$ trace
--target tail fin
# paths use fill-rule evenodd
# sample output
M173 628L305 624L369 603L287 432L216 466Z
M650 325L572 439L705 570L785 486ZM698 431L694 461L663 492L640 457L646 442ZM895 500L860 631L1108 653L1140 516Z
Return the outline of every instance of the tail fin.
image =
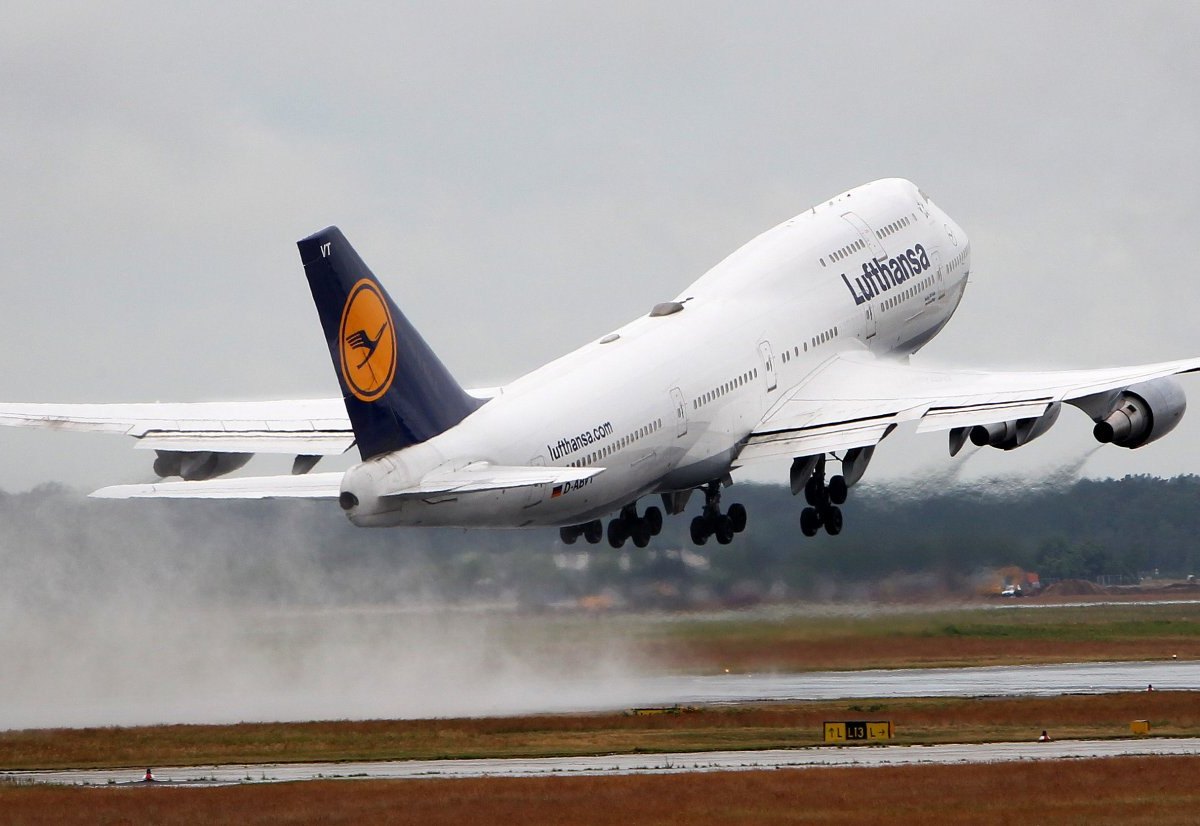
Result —
M389 297L376 278L338 228L329 227L297 243L361 455L366 459L428 440L458 424L483 403L465 392Z

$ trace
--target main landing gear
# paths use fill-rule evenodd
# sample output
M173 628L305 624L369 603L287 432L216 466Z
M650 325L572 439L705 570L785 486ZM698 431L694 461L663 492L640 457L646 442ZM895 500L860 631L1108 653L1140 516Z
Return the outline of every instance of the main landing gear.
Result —
M822 455L817 462L816 467L804 486L804 495L809 506L802 510L800 520L802 533L808 537L813 537L822 526L830 536L834 536L842 532L843 516L839 506L845 503L848 493L848 485L844 475L833 476L826 484L825 475L826 456Z
M610 547L621 548L626 540L630 539L637 548L646 548L651 538L661 532L663 524L663 513L657 506L648 507L642 516L637 515L636 502L625 506L617 516L608 523L607 536Z
M560 528L560 538L564 544L573 544L582 535L589 544L597 544L603 539L604 533L603 523L598 519L581 525L569 526Z
M636 547L642 548L647 547L651 538L661 532L663 524L663 515L661 510L654 506L648 507L642 517L637 514L636 503L632 503L621 510L620 514L608 523L607 538L612 548L621 548L627 540L631 539ZM560 538L565 545L574 544L579 537L583 536L589 544L599 544L606 534L602 521L598 519L581 525L569 526L560 528Z
M736 533L740 533L746 528L747 512L743 505L736 503L730 506L727 512L722 514L720 508L720 483L714 480L704 488L705 502L702 514L692 520L690 528L691 539L697 545L704 545L710 536L715 536L719 544L729 544Z

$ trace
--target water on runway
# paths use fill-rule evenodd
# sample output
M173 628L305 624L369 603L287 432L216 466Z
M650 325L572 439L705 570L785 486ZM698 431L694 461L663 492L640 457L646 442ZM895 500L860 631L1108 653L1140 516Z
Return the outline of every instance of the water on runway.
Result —
M613 755L578 757L452 760L386 761L354 763L252 764L155 769L157 784L202 786L337 779L403 779L661 774L693 772L850 766L865 767L912 764L952 764L1143 755L1200 755L1200 738L1146 739L1128 740L1090 740L1035 743L947 744L927 746L887 746L821 747L743 751ZM144 786L142 771L129 769L90 769L57 771L0 773L0 780L31 783Z

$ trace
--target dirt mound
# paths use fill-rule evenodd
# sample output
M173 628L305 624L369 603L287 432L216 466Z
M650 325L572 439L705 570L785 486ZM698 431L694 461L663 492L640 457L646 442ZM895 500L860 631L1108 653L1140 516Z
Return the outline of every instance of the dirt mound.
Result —
M1106 588L1095 583L1084 580L1072 579L1065 579L1046 587L1042 592L1045 595L1066 596L1101 595L1108 593Z

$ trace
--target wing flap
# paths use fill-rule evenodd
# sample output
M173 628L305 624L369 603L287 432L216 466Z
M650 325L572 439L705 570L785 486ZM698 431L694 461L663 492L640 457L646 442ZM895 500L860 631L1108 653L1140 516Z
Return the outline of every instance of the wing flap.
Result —
M849 422L834 423L794 430L755 431L739 455L739 461L748 461L783 456L813 455L875 445L885 437L896 425L895 417L888 416Z
M307 432L250 431L234 433L224 431L152 432L138 439L134 448L185 452L216 451L239 453L257 453L319 455L339 455L346 452L354 443L354 436L350 434L313 431Z
M1024 418L1038 417L1044 414L1053 400L1045 397L1038 399L979 403L956 406L930 407L923 415L917 427L917 432L931 432L981 424L989 424Z

